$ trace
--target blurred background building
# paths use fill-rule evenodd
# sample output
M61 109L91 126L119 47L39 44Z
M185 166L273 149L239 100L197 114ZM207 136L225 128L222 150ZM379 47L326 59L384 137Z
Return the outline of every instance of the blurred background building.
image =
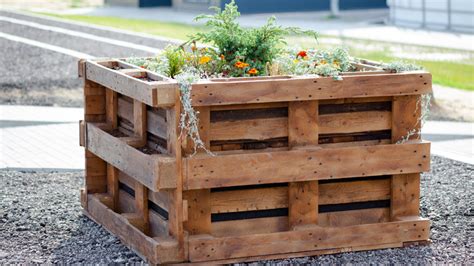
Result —
M447 30L463 32L474 32L474 0L388 0L388 4L390 8L390 21L394 24L400 26L419 27L437 30Z
M311 11L330 11L332 0L235 0L241 13L257 13L280 12ZM106 0L105 3L109 4L128 5L144 7L157 6L172 6L181 10L194 10L205 11L211 6L218 6L223 7L232 0ZM341 10L365 9L372 8L387 8L386 0L338 0L339 8Z

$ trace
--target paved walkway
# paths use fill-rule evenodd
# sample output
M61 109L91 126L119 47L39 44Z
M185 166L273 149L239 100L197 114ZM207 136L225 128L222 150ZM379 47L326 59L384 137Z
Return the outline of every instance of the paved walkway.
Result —
M21 169L84 169L84 153L83 148L79 146L78 122L83 116L82 108L37 107L33 106L10 106L0 105L0 169L10 168ZM432 153L452 159L474 164L474 123L442 122L428 121L423 130L423 138L432 141Z
M416 45L474 51L474 35L468 34L434 31L419 29L401 28L382 24L388 18L389 13L388 9L371 10L342 11L339 19L329 19L329 12L305 12L277 13L276 16L280 25L298 27L315 30L323 34L338 37L351 38ZM103 7L99 8L74 9L67 11L61 13L90 15L97 16L109 16L138 19L153 20L191 24L195 24L193 18L201 12L181 11L168 7L148 8L118 7ZM241 16L240 23L248 27L263 25L269 17L269 14L247 14Z

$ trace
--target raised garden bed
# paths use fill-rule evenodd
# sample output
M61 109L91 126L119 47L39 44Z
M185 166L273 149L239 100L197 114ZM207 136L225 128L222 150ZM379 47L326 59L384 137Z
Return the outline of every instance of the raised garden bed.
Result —
M84 79L85 118L81 125L81 143L86 149L86 180L81 199L85 212L152 263L249 261L397 247L428 241L430 222L419 216L420 173L430 169L430 144L421 140L418 132L421 113L421 94L431 93L431 75L423 71L389 73L375 63L363 60L354 64L355 72L342 73L342 80L318 76L287 76L232 78L202 80L192 85L192 106L199 112L199 134L205 146L213 155L201 150L193 156L194 148L191 140L180 136L179 121L181 112L180 89L176 81L120 60L80 61L80 74Z

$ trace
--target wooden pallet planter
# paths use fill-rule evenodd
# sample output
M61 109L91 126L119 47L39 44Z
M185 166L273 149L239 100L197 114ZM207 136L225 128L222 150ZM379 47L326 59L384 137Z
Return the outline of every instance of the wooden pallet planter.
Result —
M218 79L201 81L193 85L192 98L195 109L199 111L201 138L214 157L202 151L192 157L193 149L189 140L179 138L179 88L175 81L118 60L80 61L80 75L84 78L85 116L80 125L81 143L86 149L86 183L80 197L86 214L123 240L126 244L152 263L249 261L397 247L429 241L430 221L419 217L420 173L430 170L430 145L415 134L407 141L397 144L408 132L419 128L421 94L431 92L431 76L428 72L388 73L369 61L356 66L364 71L344 74L343 81L320 77L285 77Z

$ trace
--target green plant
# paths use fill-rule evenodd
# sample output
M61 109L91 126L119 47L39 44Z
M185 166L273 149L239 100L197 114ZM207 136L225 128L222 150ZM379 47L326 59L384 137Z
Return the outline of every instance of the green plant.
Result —
M398 73L410 71L422 70L423 68L419 66L412 63L408 63L403 61L394 61L383 65L383 67L384 69L394 73Z
M286 28L276 25L276 21L275 17L269 18L266 24L259 28L252 28L248 29L240 26L237 20L240 15L237 5L233 1L226 5L224 11L217 7L212 8L216 13L212 15L200 15L194 20L207 20L206 25L211 29L207 32L202 32L194 34L188 43L195 42L202 42L216 47L216 52L222 55L227 64L223 69L230 76L244 76L250 73L258 73L258 75L267 75L266 64L271 64L276 57L280 54L285 43L285 37L290 34L300 34L311 35L316 39L318 34L313 31L303 31L297 28L291 27ZM258 71L251 71L253 69Z

